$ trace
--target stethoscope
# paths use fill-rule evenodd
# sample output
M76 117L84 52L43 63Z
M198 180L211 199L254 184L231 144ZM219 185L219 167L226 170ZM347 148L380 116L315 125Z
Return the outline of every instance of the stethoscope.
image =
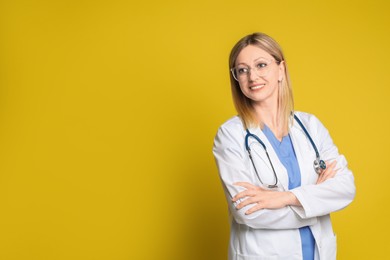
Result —
M251 150L249 144L249 138L251 137L255 139L258 143L260 143L263 148L264 149L273 171L275 182L274 184L268 185L268 188L277 188L278 186L278 178L273 165L270 158L265 145L257 135L253 134L247 129L246 128L247 135L246 133L245 140L245 146L252 164L254 168L256 174L259 180L262 184L264 184L261 179L259 175L255 165L251 154ZM309 140L316 154L316 158L313 163L314 169L317 174L321 174L326 168L326 164L325 163L321 158L317 148L315 144L310 135L298 117L294 114L294 118L298 123L303 130L305 134Z

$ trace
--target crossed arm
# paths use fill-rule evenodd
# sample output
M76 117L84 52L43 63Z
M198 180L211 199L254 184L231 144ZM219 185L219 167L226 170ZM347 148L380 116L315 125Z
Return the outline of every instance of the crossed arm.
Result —
M327 169L320 175L315 183L299 187L288 191L276 190L267 190L255 185L254 179L247 166L248 160L246 153L242 149L242 125L229 125L225 127L221 127L216 137L213 150L231 213L237 223L244 224L254 228L276 229L295 228L315 224L318 216L322 216L341 209L348 205L353 199L355 195L355 187L352 172L348 169L346 159L338 151L327 131L316 118L304 122L311 125L315 133L314 140L319 146L323 158L328 158Z
M266 190L262 188L247 182L238 182L233 184L239 186L246 188L246 190L240 192L233 197L232 202L234 203L240 201L236 206L236 209L240 209L248 205L254 205L244 213L248 215L259 210L264 209L277 209L282 208L286 206L301 206L301 204L297 198L292 192L288 191L282 191ZM334 177L337 171L335 168L336 164L336 161L330 162L332 163L327 162L327 166L325 170L320 174L316 183L317 185L322 183L329 179Z

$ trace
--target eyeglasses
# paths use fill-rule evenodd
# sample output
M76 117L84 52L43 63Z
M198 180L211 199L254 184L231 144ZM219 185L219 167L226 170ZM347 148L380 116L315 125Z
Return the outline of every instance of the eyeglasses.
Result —
M240 81L238 82L246 81L248 80L251 72L253 70L256 72L259 77L263 77L267 75L269 73L270 69L270 65L272 62L276 62L277 64L281 63L274 60L270 60L262 59L258 61L257 62L254 68L248 66L242 65L238 65L237 67L231 68L231 72L235 80Z

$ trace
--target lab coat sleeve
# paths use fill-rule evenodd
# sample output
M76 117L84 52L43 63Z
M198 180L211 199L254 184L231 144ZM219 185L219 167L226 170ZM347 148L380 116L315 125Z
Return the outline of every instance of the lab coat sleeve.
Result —
M318 218L302 218L290 207L285 207L278 209L271 210L267 209L260 210L248 215L244 214L248 209L254 206L253 204L247 206L239 210L237 210L231 200L238 193L246 189L232 184L239 182L248 182L253 184L253 173L249 171L250 167L250 163L244 148L244 136L242 132L242 125L235 129L231 126L227 127L222 126L215 137L213 151L225 193L230 212L235 221L240 224L244 224L252 228L259 229L292 229L315 224Z
M303 218L311 218L325 215L342 209L353 201L355 194L355 187L353 173L347 168L347 162L344 156L339 154L337 147L334 144L328 131L314 115L302 114L300 117L305 125L308 126L308 130L314 141L317 145L321 156L324 161L330 161L337 160L336 168L338 170L335 176L318 185L308 185L299 187L291 190L300 202L303 207L292 207L296 213L300 215Z

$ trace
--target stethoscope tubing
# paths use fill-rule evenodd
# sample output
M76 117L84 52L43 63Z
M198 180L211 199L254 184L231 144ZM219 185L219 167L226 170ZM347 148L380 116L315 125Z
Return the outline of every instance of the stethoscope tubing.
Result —
M312 146L316 154L316 158L320 158L320 156L317 148L313 140L307 130L304 126L300 119L294 114L294 118L298 123L301 127L302 129L305 133L305 134L308 138L311 143Z
M246 128L247 135L246 133L245 140L246 150L247 150L250 160L254 168L256 174L259 180L262 184L264 184L259 176L259 175L256 168L251 154L251 150L249 144L249 137L251 137L258 141L262 146L264 149L268 159L272 168L275 179L275 183L272 185L268 185L268 188L275 188L277 187L278 179L276 173L276 172L272 163L266 147L265 145L257 135L250 133L251 132L247 129Z
M268 188L276 188L278 183L278 180L277 175L269 155L267 149L266 145L264 144L258 136L250 132L249 129L246 129L245 143L245 147L248 153L249 157L259 181L264 185L259 175L255 165L251 154L251 150L249 144L249 138L251 137L255 139L263 148L266 154L269 161L274 174L275 182L274 184L268 185L267 184ZM326 168L326 163L322 160L321 160L319 152L313 140L305 127L299 118L294 114L294 118L298 123L302 129L309 140L315 152L316 156L316 158L313 164L315 170L317 174L321 174Z

